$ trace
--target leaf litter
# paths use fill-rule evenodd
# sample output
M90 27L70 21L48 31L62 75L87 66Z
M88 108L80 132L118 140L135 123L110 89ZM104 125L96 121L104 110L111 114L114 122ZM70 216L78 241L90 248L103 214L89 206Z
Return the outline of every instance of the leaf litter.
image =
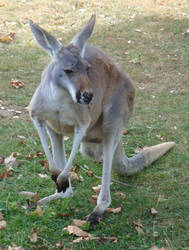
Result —
M72 221L73 225L80 227L81 227L86 223L88 222L84 220L74 219Z
M100 188L101 190L102 185L99 184L99 185L92 187L92 190L96 192L98 195L100 192Z
M15 32L9 32L9 33L5 35L0 38L0 42L7 43L11 42L14 38L15 38L16 34Z
M21 165L20 164L17 160L16 158L19 154L15 152L12 152L10 156L4 159L4 164L9 168L17 167Z
M1 173L0 174L0 179L4 180L8 177L11 177L13 173L13 172L17 172L14 170L14 167L16 167L20 166L20 162L19 161L18 162L16 157L20 155L19 154L15 152L12 152L10 156L5 158L3 156L1 161L6 167L6 169L3 169Z
M126 198L126 194L124 192L118 191L114 194L117 196L121 198L121 199L125 199Z
M0 211L0 230L5 229L7 225L6 221L5 221L2 213Z
M71 173L70 171L70 176L71 180L77 180L83 182L84 180L84 178L78 173L72 171Z
M156 246L152 246L150 250L170 250L170 248L166 247L165 249L164 247L160 248Z
M4 157L2 156L0 156L0 164L1 166L4 162Z
M33 231L32 235L28 236L31 242L36 243L38 240L38 235L37 234L38 228L34 228Z
M91 198L88 199L88 202L91 204L96 205L97 204L97 200L98 196L96 195L92 195Z
M157 215L158 213L158 212L155 208L151 208L151 214L153 215Z
M134 228L136 229L136 231L140 234L145 235L145 234L142 228L138 226Z
M12 79L10 82L10 84L13 88L18 89L22 88L23 86L24 88L24 83L21 81L17 79Z
M8 250L25 250L23 247L19 246L17 246L13 243L12 242L12 246L8 246Z
M114 242L115 243L117 243L118 240L117 237L112 236L108 237L95 237L89 233L79 228L79 226L71 225L69 226L64 228L63 231L65 231L76 236L77 236L79 237L74 240L73 239L73 243L80 243L81 241L94 240L99 240L103 241L110 240ZM83 220L81 224L84 223L84 222ZM78 223L77 221L76 225ZM86 220L85 222L86 223Z
M63 228L63 232L66 232L73 235L79 237L74 240L73 239L73 243L78 243L82 241L93 240L98 240L105 241L110 240L114 242L115 243L117 243L118 240L117 237L112 236L108 237L104 236L105 237L94 237L91 233L84 231L89 229L89 222L88 222L85 220L73 219L71 225L67 226L68 227ZM88 229L85 229L86 228Z
M106 209L107 211L115 214L120 213L122 209L121 207L113 208L110 207Z

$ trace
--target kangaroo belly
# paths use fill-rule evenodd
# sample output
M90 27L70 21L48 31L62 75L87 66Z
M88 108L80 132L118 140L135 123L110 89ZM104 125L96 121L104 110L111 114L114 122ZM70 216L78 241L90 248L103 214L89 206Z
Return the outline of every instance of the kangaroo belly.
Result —
M73 134L74 132L74 127L75 126L71 125L64 124L56 120L57 121L50 121L48 120L46 121L48 126L58 134Z

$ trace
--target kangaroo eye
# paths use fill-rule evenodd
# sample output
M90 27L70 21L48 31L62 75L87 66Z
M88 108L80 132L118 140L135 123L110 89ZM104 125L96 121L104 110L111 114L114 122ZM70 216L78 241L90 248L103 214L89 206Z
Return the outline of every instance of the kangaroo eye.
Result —
M66 69L63 71L67 74L69 74L73 73L73 70L72 69Z

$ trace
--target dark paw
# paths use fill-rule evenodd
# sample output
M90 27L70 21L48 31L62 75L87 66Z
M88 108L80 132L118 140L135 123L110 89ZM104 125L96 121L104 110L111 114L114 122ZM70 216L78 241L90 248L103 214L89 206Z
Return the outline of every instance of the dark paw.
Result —
M91 101L93 97L93 94L91 93L89 93L85 91L85 92L82 93L78 92L77 95L77 102L81 104L89 104Z
M51 177L52 180L56 183L56 182L58 175L54 174L52 174Z
M69 181L67 178L62 180L60 181L62 182L58 183L56 182L58 192L65 192L68 187L69 189Z
M93 226L99 223L102 217L103 216L95 212L93 212L88 216L87 220L90 224L90 228L91 228L95 227Z

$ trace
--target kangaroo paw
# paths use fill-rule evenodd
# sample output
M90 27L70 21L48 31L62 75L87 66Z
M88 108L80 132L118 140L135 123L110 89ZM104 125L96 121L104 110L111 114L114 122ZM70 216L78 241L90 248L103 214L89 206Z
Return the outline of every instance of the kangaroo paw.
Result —
M52 173L51 178L56 184L56 181L58 177L58 175L57 174L53 174Z
M99 223L102 218L102 215L96 212L92 212L87 218L87 220L90 224L90 228L91 228L95 227L93 226Z
M68 189L66 188L69 188L69 181L67 177L60 180L61 181L56 181L57 189L58 192L64 192Z

